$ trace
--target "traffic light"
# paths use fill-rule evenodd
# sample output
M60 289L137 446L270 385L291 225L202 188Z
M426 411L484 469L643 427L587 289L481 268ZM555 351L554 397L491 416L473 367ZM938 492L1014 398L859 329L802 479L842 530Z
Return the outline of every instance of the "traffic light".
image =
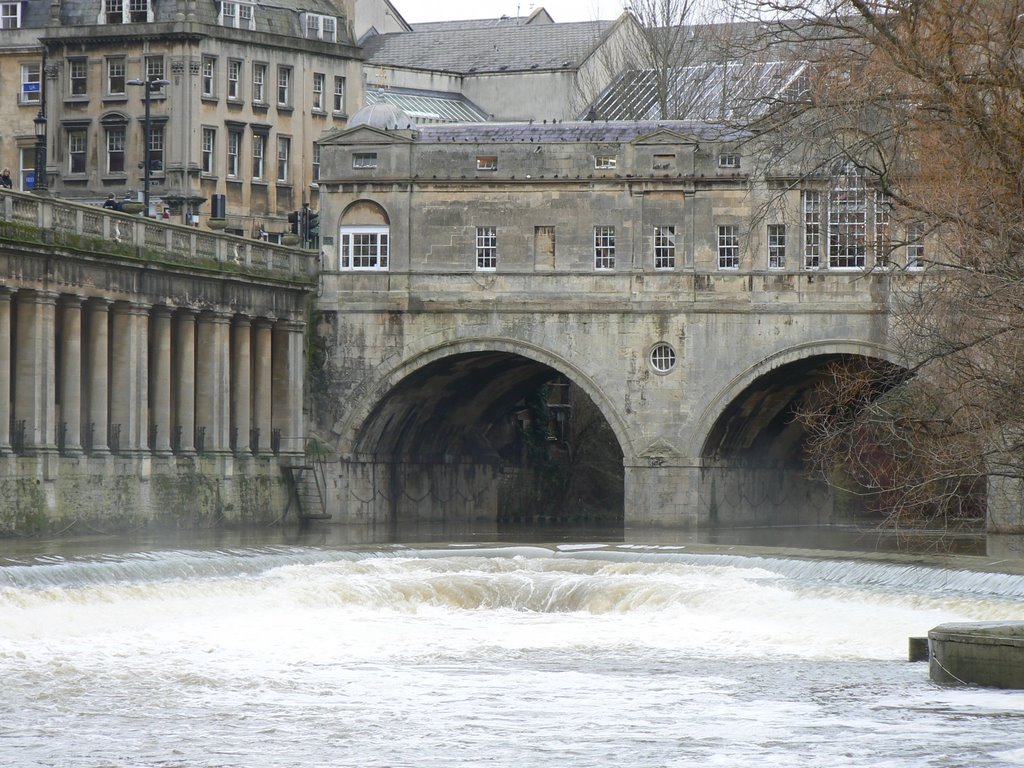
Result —
M290 232L293 234L299 234L299 229L300 215L298 211L294 211L287 214L287 219L290 225Z
M319 214L312 211L307 211L307 240L314 240L319 238Z

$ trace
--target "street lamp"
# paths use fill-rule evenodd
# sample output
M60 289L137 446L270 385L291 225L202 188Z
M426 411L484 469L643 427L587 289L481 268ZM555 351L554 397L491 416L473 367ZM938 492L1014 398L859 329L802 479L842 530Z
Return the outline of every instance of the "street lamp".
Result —
M144 102L145 106L144 119L144 206L145 216L151 216L150 201L150 184L151 164L150 160L151 98L153 91L168 85L170 81L163 79L141 80L133 79L125 81L128 85L145 87Z
M36 139L35 150L35 163L33 187L34 191L43 192L46 188L46 154L47 120L41 108L33 121Z

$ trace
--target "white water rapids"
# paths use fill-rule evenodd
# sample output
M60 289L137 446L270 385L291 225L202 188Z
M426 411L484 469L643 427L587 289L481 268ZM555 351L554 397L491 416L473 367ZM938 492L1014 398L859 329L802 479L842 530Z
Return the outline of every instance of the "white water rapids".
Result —
M1024 766L1024 692L939 687L929 681L927 665L906 662L908 638L948 621L1024 620L1024 577L858 561L757 558L624 546L338 550L297 547L153 552L79 558L52 557L10 561L0 569L0 766L19 768L250 768L506 766L510 768L720 766L775 768L850 766Z

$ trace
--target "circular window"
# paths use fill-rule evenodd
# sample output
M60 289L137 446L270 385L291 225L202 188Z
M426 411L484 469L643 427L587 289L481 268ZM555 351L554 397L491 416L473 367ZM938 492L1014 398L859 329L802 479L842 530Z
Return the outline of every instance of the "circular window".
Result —
M659 373L666 373L670 371L675 367L676 361L676 353L670 344L662 342L655 345L650 352L650 362L655 371Z

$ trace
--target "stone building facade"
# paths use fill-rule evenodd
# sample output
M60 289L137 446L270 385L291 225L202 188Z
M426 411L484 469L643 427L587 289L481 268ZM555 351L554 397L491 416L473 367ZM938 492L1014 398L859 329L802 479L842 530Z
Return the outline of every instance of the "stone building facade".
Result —
M214 196L224 196L228 228L247 235L288 230L287 214L308 203L316 209L318 163L315 143L323 132L343 127L347 115L361 104L361 53L352 38L350 2L326 0L268 5L245 1L216 3L211 0L69 0L51 3L13 3L22 10L15 29L0 29L3 89L19 91L3 94L16 118L0 130L0 160L26 178L34 169L33 119L40 114L46 117L46 186L62 198L97 203L112 193L118 198L141 199L148 142L151 196L180 224L210 215ZM169 81L149 94L149 137L145 123L147 81Z

